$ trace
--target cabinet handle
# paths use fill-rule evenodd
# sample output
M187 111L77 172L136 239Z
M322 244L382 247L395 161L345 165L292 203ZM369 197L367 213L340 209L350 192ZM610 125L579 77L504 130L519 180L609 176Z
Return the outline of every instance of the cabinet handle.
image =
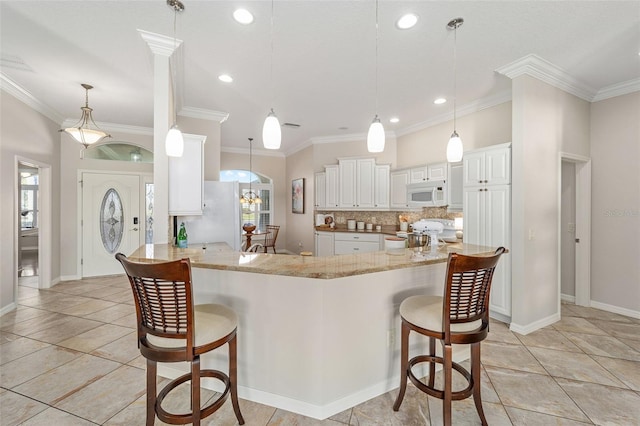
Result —
M480 191L480 192L484 190L481 188L479 188L478 191Z
M481 180L479 180L478 183L483 183L483 181Z
M488 183L488 180L484 180L484 183Z

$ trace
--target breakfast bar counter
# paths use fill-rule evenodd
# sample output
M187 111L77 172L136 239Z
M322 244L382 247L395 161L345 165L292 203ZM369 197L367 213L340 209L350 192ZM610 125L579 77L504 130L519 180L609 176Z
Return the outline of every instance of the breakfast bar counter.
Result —
M332 279L421 266L446 262L450 252L471 255L492 255L494 250L488 247L459 243L444 243L433 256L427 247L424 252L426 256L420 257L411 249L407 249L401 254L389 254L384 251L323 257L234 252L224 243L210 243L205 245L193 245L188 248L179 248L167 244L143 245L129 257L133 260L146 261L163 261L189 258L193 267L211 269L319 279Z
M188 257L191 261L195 304L220 303L233 309L238 315L238 392L242 398L320 419L324 419L398 387L400 367L400 331L399 305L407 297L418 294L442 295L448 252L468 254L492 254L494 249L457 243L442 246L433 259L414 261L412 249L406 249L400 256L379 252L322 257L270 254L242 253L230 250L227 245L218 243L180 249L165 245L148 245L140 247L129 259L152 262ZM201 358L202 367L227 371L228 361L225 351L215 351ZM161 364L158 373L174 379L186 371L187 364ZM410 353L425 352L427 340L414 338L411 343ZM468 350L456 353L454 347L454 357L457 362L468 357Z

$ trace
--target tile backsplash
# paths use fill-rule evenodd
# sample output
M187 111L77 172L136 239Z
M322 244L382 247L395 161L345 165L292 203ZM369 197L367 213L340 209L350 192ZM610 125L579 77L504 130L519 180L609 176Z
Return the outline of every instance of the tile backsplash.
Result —
M448 213L446 207L425 207L420 211L413 210L409 211L343 211L317 210L316 213L327 214L332 214L337 225L346 224L348 219L353 219L357 221L362 221L376 225L399 225L400 222L399 217L401 215L408 219L409 224L425 218L453 219L457 217L462 217L462 212Z

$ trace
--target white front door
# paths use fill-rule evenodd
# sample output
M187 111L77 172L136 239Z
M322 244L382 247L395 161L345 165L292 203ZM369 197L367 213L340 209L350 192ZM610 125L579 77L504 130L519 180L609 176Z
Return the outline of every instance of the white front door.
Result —
M122 266L114 258L116 253L121 252L128 256L141 245L140 236L142 234L143 218L140 217L140 176L134 175L121 175L98 173L83 173L82 178L83 183L82 190L82 277L123 274Z

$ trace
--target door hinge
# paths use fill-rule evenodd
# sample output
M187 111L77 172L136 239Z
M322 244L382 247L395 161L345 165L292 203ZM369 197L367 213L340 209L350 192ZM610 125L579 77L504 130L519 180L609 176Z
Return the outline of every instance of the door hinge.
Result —
M81 265L83 265L83 260L81 257Z
M580 243L580 239L578 238L576 238L575 241L575 243Z

